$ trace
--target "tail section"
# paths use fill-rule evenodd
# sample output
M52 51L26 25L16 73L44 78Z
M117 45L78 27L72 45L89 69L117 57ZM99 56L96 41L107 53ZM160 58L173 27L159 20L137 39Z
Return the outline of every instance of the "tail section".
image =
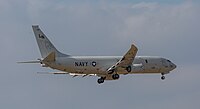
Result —
M58 51L54 46L49 40L46 36L41 30L38 25L33 25L33 27L32 25L33 31L35 35L38 46L41 54L42 58L46 58L50 53L54 52L56 57L70 56L65 54L64 54Z
M53 53L50 53L47 57L42 60L44 62L54 62L55 60L55 52L51 52Z

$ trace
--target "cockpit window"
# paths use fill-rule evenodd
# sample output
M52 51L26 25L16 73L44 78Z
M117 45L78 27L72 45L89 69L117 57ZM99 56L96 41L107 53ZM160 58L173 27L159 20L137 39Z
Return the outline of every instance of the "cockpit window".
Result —
M167 61L171 63L170 59L169 61L168 59Z

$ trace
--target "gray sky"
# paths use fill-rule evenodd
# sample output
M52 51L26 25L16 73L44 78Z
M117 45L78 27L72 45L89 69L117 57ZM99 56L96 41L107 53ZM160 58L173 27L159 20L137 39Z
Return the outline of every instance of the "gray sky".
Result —
M200 106L199 102L200 100L200 64L199 60L200 52L200 30L200 3L196 0L170 0L166 1L156 0L134 1L130 0L78 0L74 1L60 0L0 0L0 51L1 70L0 79L0 108L11 109L60 109L77 108L88 109L93 108L97 109L108 108L123 109L121 108L132 109L161 109L198 109ZM136 44L139 48L138 55L162 56L168 58L178 65L177 69L167 75L165 81L160 81L160 75L131 75L123 76L117 81L108 81L101 85L96 84L97 77L75 78L71 78L71 76L39 75L35 72L42 71L55 71L47 68L41 68L38 64L28 65L20 65L15 62L20 61L38 59L40 55L31 27L32 24L39 24L42 29L53 43L59 50L72 55L123 55L128 49L132 43Z

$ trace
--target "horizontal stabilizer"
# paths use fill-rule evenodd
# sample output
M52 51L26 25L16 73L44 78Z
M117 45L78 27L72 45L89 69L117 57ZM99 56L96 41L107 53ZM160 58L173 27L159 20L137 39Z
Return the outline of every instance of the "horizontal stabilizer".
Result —
M37 61L30 61L18 62L16 63L41 63L41 61L39 60L35 60Z

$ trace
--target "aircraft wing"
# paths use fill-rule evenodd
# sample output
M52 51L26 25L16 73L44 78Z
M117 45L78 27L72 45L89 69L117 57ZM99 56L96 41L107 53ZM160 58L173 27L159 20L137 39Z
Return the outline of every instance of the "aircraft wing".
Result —
M128 51L122 58L123 59L121 59L115 64L110 67L107 71L107 72L111 74L112 73L115 71L116 72L122 71L126 70L127 67L132 65L132 63L135 57L138 50L136 46L132 44L130 49Z

